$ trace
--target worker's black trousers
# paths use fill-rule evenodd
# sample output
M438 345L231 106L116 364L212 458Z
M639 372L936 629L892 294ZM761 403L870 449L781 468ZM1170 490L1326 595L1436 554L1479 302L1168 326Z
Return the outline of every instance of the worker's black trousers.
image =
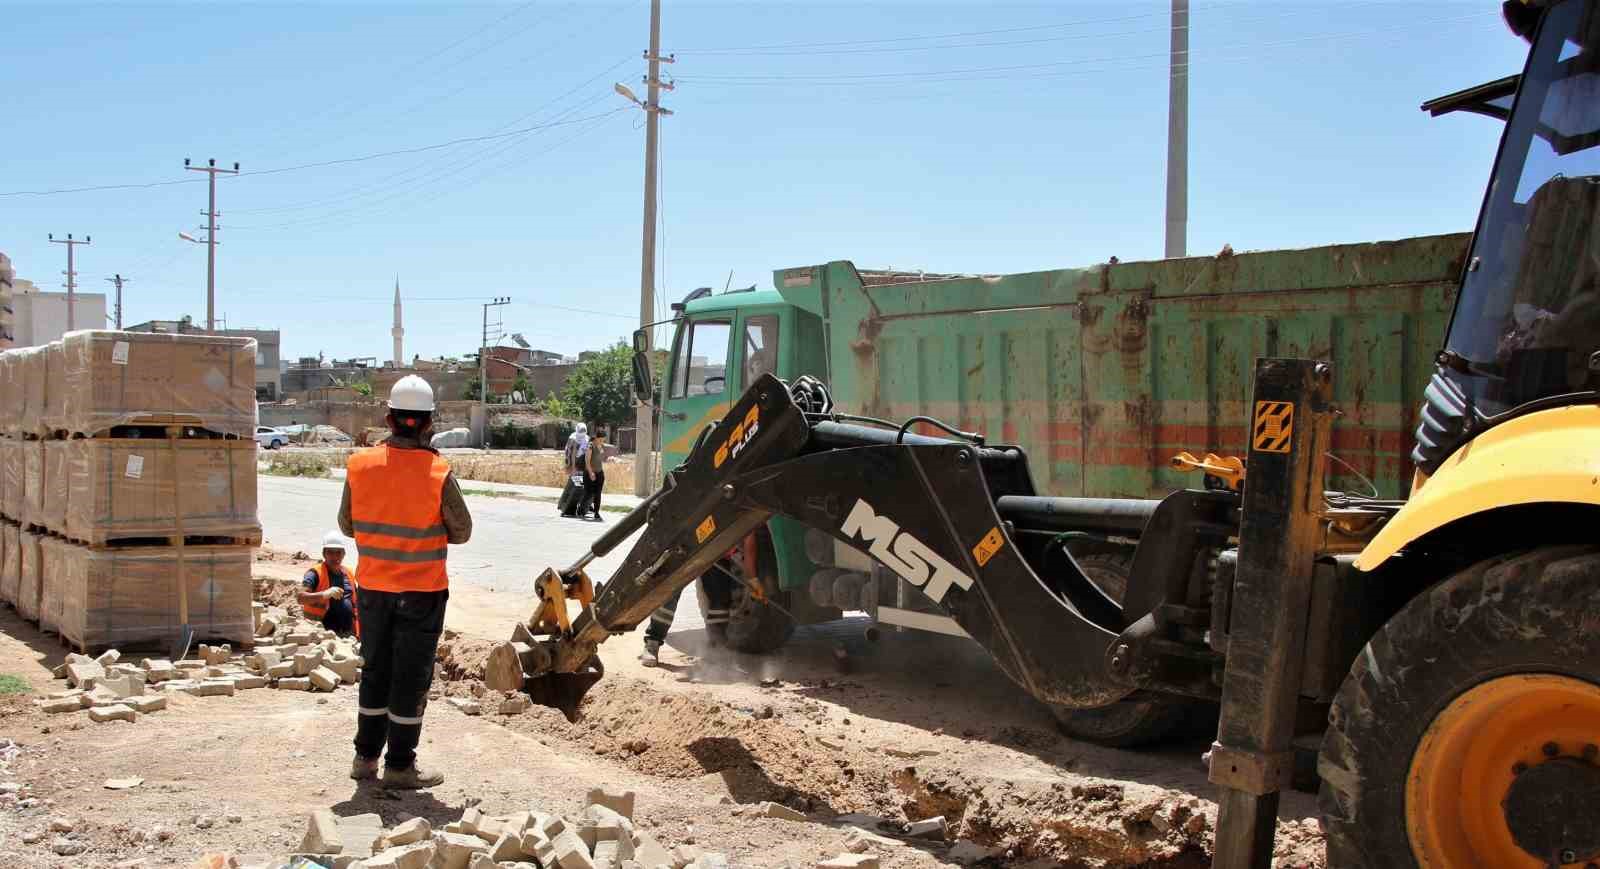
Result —
M363 665L359 690L359 715L354 749L359 757L376 760L388 745L384 765L397 769L411 768L414 762L448 599L448 589L435 592L384 592L363 587L358 590Z

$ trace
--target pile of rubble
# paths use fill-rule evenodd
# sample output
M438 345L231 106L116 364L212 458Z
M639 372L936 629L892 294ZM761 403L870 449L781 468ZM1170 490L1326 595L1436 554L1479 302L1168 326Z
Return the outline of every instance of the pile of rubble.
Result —
M304 839L287 864L306 869L566 869L717 869L729 866L725 855L701 852L692 845L680 845L670 850L633 824L635 793L595 788L588 793L587 806L575 821L533 810L506 816L485 816L478 808L468 808L459 820L434 830L426 818L413 818L386 830L378 814L339 818L326 809L312 813Z
M353 639L340 638L316 625L258 607L256 633L268 642L236 654L229 645L198 646L198 657L176 661L147 657L138 664L122 663L120 651L112 648L95 658L73 653L52 674L67 681L69 689L48 694L38 702L45 713L67 713L88 710L89 719L98 723L120 720L134 722L141 715L165 709L169 692L181 692L196 696L233 696L237 691L268 687L284 690L332 692L340 686L357 683L362 662Z

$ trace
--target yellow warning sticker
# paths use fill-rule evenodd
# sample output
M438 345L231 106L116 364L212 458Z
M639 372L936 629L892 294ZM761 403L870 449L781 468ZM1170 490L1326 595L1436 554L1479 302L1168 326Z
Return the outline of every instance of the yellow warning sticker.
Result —
M1292 402L1270 401L1257 401L1255 405L1252 447L1254 451L1277 453L1289 453L1293 432L1293 422L1294 406Z
M697 543L703 543L715 533L716 527L714 516L708 515L696 529L696 535Z
M1004 539L998 526L996 526L983 537L973 549L973 554L980 567L985 566L1004 545Z

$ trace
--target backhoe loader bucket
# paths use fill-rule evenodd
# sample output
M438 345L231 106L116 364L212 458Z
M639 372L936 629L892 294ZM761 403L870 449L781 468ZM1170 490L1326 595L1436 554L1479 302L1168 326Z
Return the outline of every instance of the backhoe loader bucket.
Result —
M571 722L576 723L580 718L579 708L583 699L592 686L603 678L604 669L597 655L576 673L550 673L525 679L522 690L534 703L559 710Z

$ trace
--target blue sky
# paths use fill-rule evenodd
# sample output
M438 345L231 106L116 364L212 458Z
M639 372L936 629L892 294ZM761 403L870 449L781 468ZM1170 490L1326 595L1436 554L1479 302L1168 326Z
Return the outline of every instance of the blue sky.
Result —
M640 87L649 0L561 3L482 4L308 3L0 4L6 32L0 63L0 192L187 180L182 159L239 161L246 172L294 167L551 124L513 136L364 161L220 180L219 309L230 325L282 329L284 355L388 356L391 288L397 274L407 299L407 354L463 354L477 345L481 298L510 295L504 325L540 347L574 354L624 336L637 316L643 133L640 116L610 90L616 80ZM999 273L1158 257L1162 246L1167 70L1167 3L665 2L662 48L677 55L662 131L662 297L672 301L698 285L770 285L771 269L844 258L865 266ZM1470 230L1499 131L1491 120L1463 115L1431 120L1416 108L1422 100L1519 70L1523 47L1499 25L1497 2L1255 2L1192 0L1190 253L1302 246ZM204 183L38 196L0 196L0 244L23 277L56 289L65 258L46 233L94 236L78 253L82 285L99 290L114 271L127 275L126 322L204 313L205 250L177 239L203 221Z

